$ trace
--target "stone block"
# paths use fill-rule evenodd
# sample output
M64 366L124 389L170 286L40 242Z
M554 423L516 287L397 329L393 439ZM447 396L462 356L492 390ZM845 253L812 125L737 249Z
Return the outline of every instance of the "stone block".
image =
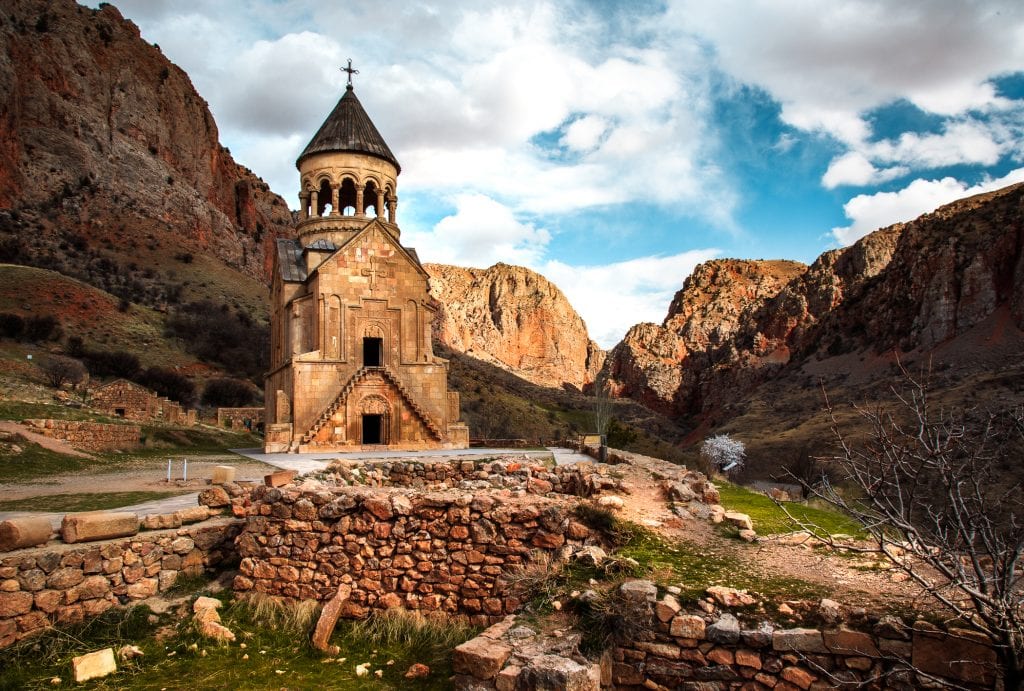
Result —
M16 592L0 592L0 618L7 618L17 616L28 613L32 609L34 598L33 593L22 591Z
M558 689L566 691L600 691L600 671L598 665L582 665L569 658L555 655L546 654L534 657L520 673L517 682L518 687L529 689ZM596 672L590 668L596 668Z
M234 482L236 472L236 468L232 466L221 465L214 467L212 477L212 484L217 485L225 485L223 484Z
M823 632L824 643L834 654L873 657L879 657L880 653L871 635L845 628Z
M773 633L772 645L774 650L782 652L821 653L827 655L830 651L824 644L822 633L816 629L797 628L793 629L777 630Z
M113 648L107 648L72 658L72 669L75 682L80 683L91 679L103 677L116 672L117 670Z
M706 634L706 638L713 642L725 645L732 645L736 643L740 640L740 629L738 620L732 614L724 613L717 621L707 628Z
M990 687L995 683L995 673L997 668L995 651L989 646L984 644L982 639L978 634L964 630L952 630L949 634L921 631L916 624L913 636L912 665L926 673L937 675L958 681Z
M230 505L231 501L227 492L221 486L214 486L199 493L198 500L199 504L205 507L218 508Z
M670 629L670 633L673 637L702 640L705 636L706 624L705 620L699 616L683 614L684 615L678 615L671 620Z
M269 487L280 487L291 483L298 474L296 470L281 470L264 476L264 484Z
M623 583L619 589L621 595L628 601L635 604L652 603L657 599L657 588L652 582L645 580L635 580Z
M137 534L140 526L140 522L137 514L128 512L93 511L65 515L62 521L61 530L62 539L68 543L85 542L131 536Z
M453 652L453 668L455 672L473 675L479 679L489 680L494 678L498 673L511 654L512 650L508 645L485 637L476 637L456 647Z
M210 517L210 512L208 506L197 506L186 509L182 509L174 513L181 524L185 524L203 521Z
M33 517L23 517L0 521L0 552L7 551L44 544L49 540L53 533L52 527L48 518L37 516Z
M327 652L329 639L333 632L344 605L351 595L351 587L346 584L341 584L330 601L324 606L312 637L312 644L314 648Z

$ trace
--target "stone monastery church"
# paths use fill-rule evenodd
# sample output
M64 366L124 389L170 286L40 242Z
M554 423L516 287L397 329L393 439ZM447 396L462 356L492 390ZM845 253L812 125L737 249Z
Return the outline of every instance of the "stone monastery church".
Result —
M430 326L436 310L429 296L428 277L414 249L402 246L396 218L398 162L357 99L352 86L350 65L349 83L343 96L299 157L301 217L295 239L278 239L271 290L271 368L266 380L266 452L348 450L374 444L396 449L467 448L469 428L460 421L459 394L447 389L448 361L433 355Z

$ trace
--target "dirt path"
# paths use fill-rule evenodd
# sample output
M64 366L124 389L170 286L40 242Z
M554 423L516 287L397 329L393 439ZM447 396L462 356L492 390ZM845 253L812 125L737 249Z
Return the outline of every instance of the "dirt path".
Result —
M620 516L646 527L669 539L688 541L701 548L738 559L752 572L768 578L779 577L794 578L824 587L830 598L848 606L878 610L892 607L896 602L918 607L931 607L930 602L921 598L919 588L912 583L903 581L893 571L864 568L869 559L839 555L827 550L806 545L785 545L769 538L760 538L753 544L723 536L717 527L702 519L683 519L671 511L661 489L661 480L653 476L650 470L633 464L616 465L616 471L621 472L629 493L622 496L625 503Z
M7 500L67 493L97 493L143 491L200 490L205 488L215 466L227 464L236 468L236 479L262 481L263 476L275 470L273 466L232 454L189 457L187 481L182 480L183 470L183 461L181 457L173 458L171 483L167 483L167 460L159 458L138 458L126 457L124 466L113 471L107 465L96 471L85 471L47 476L23 482L0 483L0 495Z

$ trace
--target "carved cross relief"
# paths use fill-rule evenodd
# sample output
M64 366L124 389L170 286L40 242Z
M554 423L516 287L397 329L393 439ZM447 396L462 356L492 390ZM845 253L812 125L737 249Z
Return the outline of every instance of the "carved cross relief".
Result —
M385 261L373 259L371 262L371 268L361 270L361 275L369 277L369 282L371 290L377 289L376 283L378 278L388 278L392 277L391 264Z

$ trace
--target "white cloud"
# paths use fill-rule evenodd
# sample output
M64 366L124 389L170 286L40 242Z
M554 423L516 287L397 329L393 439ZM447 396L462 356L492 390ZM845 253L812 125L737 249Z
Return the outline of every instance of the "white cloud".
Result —
M550 242L550 233L545 229L516 220L511 209L488 197L478 194L460 194L455 197L455 213L444 218L429 232L406 231L403 235L403 245L417 247L423 260L467 266L489 266L500 261L536 267Z
M854 151L843 155L832 161L822 179L822 183L826 188L831 189L841 185L853 185L862 186L893 179L909 172L908 168L900 166L886 169L876 168L862 153Z
M573 121L566 129L561 141L563 145L576 151L589 151L595 148L608 128L610 123L605 118L594 115L589 115Z
M994 75L1018 71L1024 62L1024 6L1013 0L970 3L911 0L896 3L885 0L853 0L825 4L808 0L722 0L712 3L696 0L671 1L666 23L684 26L709 41L723 70L742 82L761 86L782 104L784 121L802 129L823 130L845 142L854 144L868 131L860 116L872 109L904 97L926 111L952 116L997 105L994 91L987 81Z
M1024 168L1018 168L999 178L986 180L972 187L951 177L934 180L916 179L900 191L858 195L844 205L844 212L852 222L850 226L832 228L832 234L842 247L848 245L875 230L895 223L909 221L940 206L961 198L998 189L1011 184L1024 181Z
M667 256L647 256L604 265L572 266L557 260L550 260L536 268L564 292L573 306L586 322L590 335L602 348L609 349L619 342L630 327L637 323L647 321L659 323L663 321L672 298L697 264L720 255L720 251L712 248L689 251Z

